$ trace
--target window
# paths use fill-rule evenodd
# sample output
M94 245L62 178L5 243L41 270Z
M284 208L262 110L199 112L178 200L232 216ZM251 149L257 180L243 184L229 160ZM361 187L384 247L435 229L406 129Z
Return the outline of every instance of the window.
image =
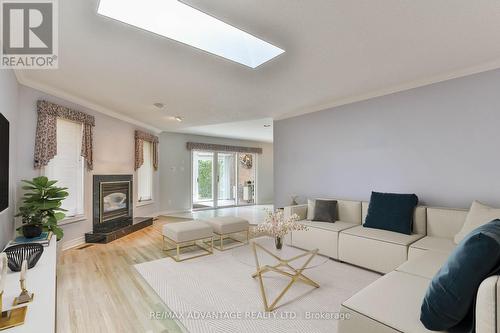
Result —
M101 0L98 9L98 13L117 20L166 37L253 68L257 67L283 53L284 50L241 30L221 21L178 0L127 0Z
M44 170L45 175L52 180L58 180L57 185L61 187L67 187L69 195L62 203L62 208L67 209L66 217L74 217L84 214L84 159L81 155L82 124L62 119L57 119L57 154L49 163Z
M143 156L144 162L142 166L138 170L138 202L151 201L152 199L153 178L153 174L152 151L153 147L152 142L144 141L143 146Z

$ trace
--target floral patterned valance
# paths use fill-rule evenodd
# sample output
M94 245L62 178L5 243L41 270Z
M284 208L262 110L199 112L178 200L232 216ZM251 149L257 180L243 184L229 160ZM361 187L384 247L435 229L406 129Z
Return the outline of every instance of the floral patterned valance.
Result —
M227 145L211 144L205 143L187 142L187 149L192 150L197 150L220 151L237 152L242 153L255 153L262 154L262 148L252 147L233 146Z
M82 135L81 156L85 158L87 169L92 171L93 167L93 128L95 125L95 120L94 116L43 100L37 101L37 111L38 115L36 132L34 162L34 167L37 169L47 166L51 159L57 155L57 118L65 119L76 122L82 123L83 127Z
M51 115L57 117L92 126L95 126L95 117L91 115L62 106L57 104L42 100L37 101L37 108L39 113L42 112L46 115Z
M149 133L136 130L135 133L135 170L139 169L143 165L144 161L143 151L144 141L152 142L153 147L153 166L155 170L158 170L158 152L159 138L156 136Z

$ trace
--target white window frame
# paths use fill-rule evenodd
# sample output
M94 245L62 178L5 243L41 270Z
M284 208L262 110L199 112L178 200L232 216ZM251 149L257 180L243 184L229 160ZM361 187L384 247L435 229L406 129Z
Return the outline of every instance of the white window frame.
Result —
M59 225L62 225L79 221L86 220L86 176L84 159L81 155L81 146L83 126L81 124L68 120L57 118L57 127L61 126L61 122L66 122L80 125L80 130L76 133L74 138L75 144L74 158L78 160L73 167L80 171L79 172L80 181L76 183L80 187L76 190L69 188L68 191L71 196L77 195L76 199L77 205L74 213L68 212L64 212L67 216L61 221L59 221ZM48 163L48 165L43 168L41 173L49 178L49 180L58 180L57 187L68 187L68 185L63 182L57 174L55 163L59 162L57 155ZM62 131L58 130L57 140L59 145L63 135ZM61 208L65 208L64 201ZM62 150L58 148L58 153Z
M141 206L150 204L154 203L154 178L153 155L153 144L148 141L144 141L143 152L144 162L137 171L137 206ZM150 190L150 196L142 200L141 193L141 185L143 181L148 181ZM149 171L149 175L145 174ZM143 178L146 177L146 180Z

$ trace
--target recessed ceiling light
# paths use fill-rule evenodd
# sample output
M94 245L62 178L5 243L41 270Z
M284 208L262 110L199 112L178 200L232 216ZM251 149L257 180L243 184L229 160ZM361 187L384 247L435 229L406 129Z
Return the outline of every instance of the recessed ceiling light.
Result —
M177 0L100 0L98 12L100 14L166 37L253 68L254 68L285 52L284 50L202 12Z
M182 122L183 120L184 119L180 116L175 116L174 119L179 122Z
M164 108L164 104L159 102L157 102L153 104L156 108L160 109Z

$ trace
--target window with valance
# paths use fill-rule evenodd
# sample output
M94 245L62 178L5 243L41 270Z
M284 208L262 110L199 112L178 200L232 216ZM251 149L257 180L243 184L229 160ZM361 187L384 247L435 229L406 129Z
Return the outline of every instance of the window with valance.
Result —
M57 155L57 119L60 118L82 124L81 156L85 159L87 170L93 170L93 129L95 125L95 120L94 116L49 102L40 99L37 103L37 113L38 115L36 133L34 159L34 168L40 169L48 165L50 161Z
M143 165L144 161L144 142L146 141L152 143L152 161L154 170L158 170L158 150L159 138L149 133L136 130L135 133L135 170L139 169Z

